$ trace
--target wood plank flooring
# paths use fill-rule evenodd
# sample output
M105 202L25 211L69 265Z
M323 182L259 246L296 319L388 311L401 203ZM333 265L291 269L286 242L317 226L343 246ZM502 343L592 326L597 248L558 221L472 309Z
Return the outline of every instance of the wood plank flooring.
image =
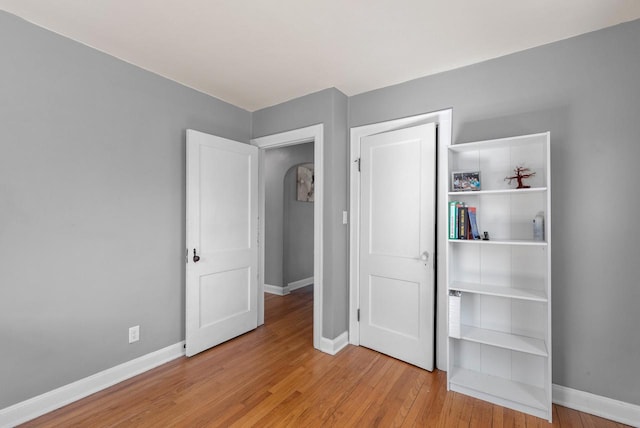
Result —
M286 296L265 295L265 325L252 332L191 358L181 358L22 425L28 427L290 427L400 427L620 427L624 425L559 406L554 406L554 423L550 424L543 420L446 390L446 373L437 370L430 373L362 347L348 346L334 357L312 349L312 318L313 300L312 287L306 287Z

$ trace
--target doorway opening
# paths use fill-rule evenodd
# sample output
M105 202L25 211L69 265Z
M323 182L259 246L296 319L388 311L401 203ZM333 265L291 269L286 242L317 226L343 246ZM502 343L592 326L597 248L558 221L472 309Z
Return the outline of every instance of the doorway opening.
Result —
M314 202L314 152L314 142L308 142L289 146L265 149L264 153L265 203L265 231L264 235L265 253L264 265L265 269L264 284L265 292L283 296L296 289L313 284Z
M268 173L265 160L268 150L301 145L312 143L313 149L314 176L313 183L313 267L312 271L313 293L313 340L314 348L331 354L331 349L323 349L323 344L327 341L322 341L323 289L322 273L323 269L323 191L323 152L324 148L323 133L323 125L319 124L308 127L254 139L250 142L259 148L259 220L258 224L259 267L258 292L258 325L264 324L264 296L265 286L268 290L270 284L266 282L267 274L267 259L266 254L267 246L266 213L267 209L266 192L266 184ZM308 277L301 280L309 281ZM283 287L285 285L283 276Z
M313 142L290 147L295 148L305 148L309 146L311 157L306 158L311 161L291 166L284 175L283 182L284 186L283 193L283 214L281 218L283 229L282 240L283 238L282 260L283 284L287 292L312 285L313 281L313 225L315 220L313 215L314 187L314 165L312 161L313 150ZM268 238L265 243L269 243ZM268 216L265 220L269 221Z

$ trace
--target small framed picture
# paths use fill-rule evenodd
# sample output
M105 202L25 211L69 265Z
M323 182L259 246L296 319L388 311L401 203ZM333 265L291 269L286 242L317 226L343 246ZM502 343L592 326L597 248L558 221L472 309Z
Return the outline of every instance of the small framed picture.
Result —
M468 171L464 172L452 172L452 191L479 191L481 188L480 175L480 171Z
M305 202L314 202L314 166L311 162L297 167L297 200Z

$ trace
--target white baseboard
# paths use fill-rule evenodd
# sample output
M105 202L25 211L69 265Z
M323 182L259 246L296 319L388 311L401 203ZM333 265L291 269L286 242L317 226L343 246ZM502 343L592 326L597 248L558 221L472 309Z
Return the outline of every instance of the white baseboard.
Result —
M640 427L640 406L581 391L558 385L553 384L552 389L552 401L556 404L577 410L636 427Z
M185 355L184 342L180 342L103 371L32 398L0 410L0 427L12 427L28 421L59 408L97 392L170 361Z
M287 288L289 292L294 290L308 286L313 284L314 280L313 276L311 277L310 277L299 280L290 283L285 287Z
M328 339L324 337L321 338L320 351L333 355L337 354L341 350L348 345L348 333L349 332L345 331L334 339Z
M264 287L264 292L268 293L282 296L283 295L289 294L287 287L284 287L267 284L265 282Z
M289 294L292 291L313 284L313 277L311 277L289 283L288 285L283 287L269 284L264 284L264 292L281 296Z

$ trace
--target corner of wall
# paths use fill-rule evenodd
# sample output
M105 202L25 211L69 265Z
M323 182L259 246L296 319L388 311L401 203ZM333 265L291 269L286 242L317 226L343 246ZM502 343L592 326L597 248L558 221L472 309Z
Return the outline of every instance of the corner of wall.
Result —
M321 338L321 346L320 350L331 355L335 355L348 345L349 342L348 337L348 332L344 331L335 338L333 339L328 339L324 337Z

